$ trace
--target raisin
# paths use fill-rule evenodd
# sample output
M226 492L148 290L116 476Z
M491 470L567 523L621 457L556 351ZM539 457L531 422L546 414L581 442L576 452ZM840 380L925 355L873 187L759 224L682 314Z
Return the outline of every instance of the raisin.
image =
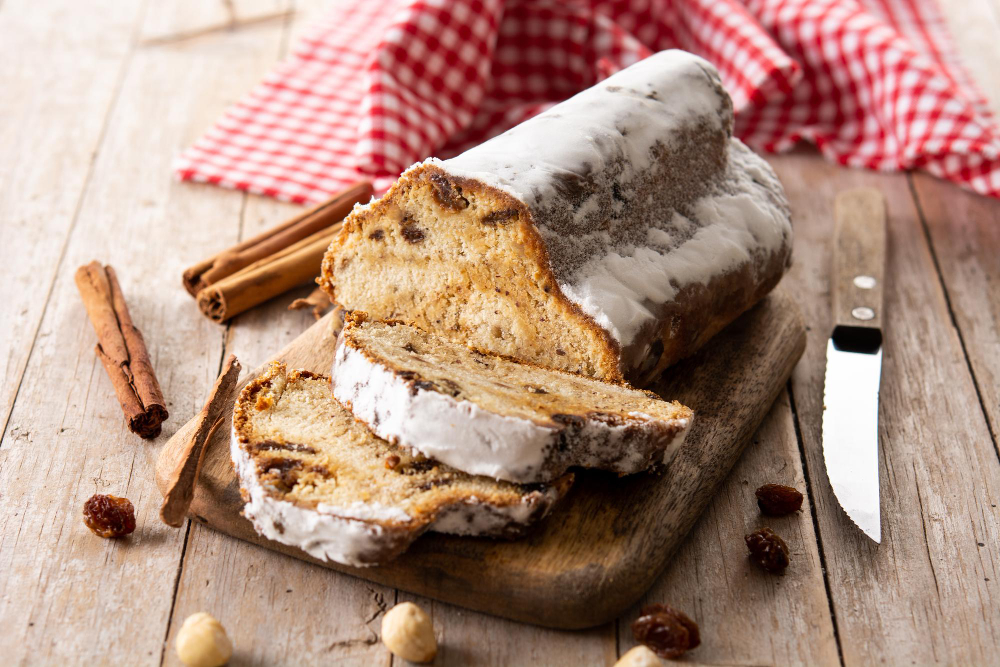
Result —
M399 456L394 454L392 454L386 457L384 464L387 469L392 470L396 468L400 464L401 460Z
M368 238L372 240L376 240L376 241L384 239L384 231L381 229L377 229L369 234Z
M481 224L488 226L506 225L510 223L513 219L517 217L519 213L516 209L511 208L489 212L480 219Z
M624 425L625 421L621 416L616 414L597 411L592 411L588 413L588 418L608 425L616 427Z
M438 202L442 207L457 211L467 208L469 205L469 201L461 195L462 191L460 187L452 184L449 180L438 174L434 174L430 176L430 180L433 185L434 195Z
M447 389L446 393L447 393L453 397L456 397L461 394L462 390L460 386L452 380L444 378L440 381ZM440 386L438 389L441 390Z
M675 659L687 651L700 645L700 635L697 623L682 612L664 604L654 604L643 607L638 618L631 624L635 640L645 645L662 658Z
M403 347L403 349L411 353L415 354L417 353L417 349L412 345L412 343L407 342Z
M522 386L530 393L537 394L548 394L549 392L543 388L539 386L529 385L531 384L527 384Z
M133 505L127 498L101 494L95 494L85 502L83 508L84 522L91 531L97 535L106 538L123 536L132 533L136 527L136 523Z
M425 380L416 380L413 385L413 390L435 391L439 391L439 387L433 381Z
M312 465L307 468L307 472L311 472L319 476L323 479L330 479L333 475L327 467L320 465Z
M581 428L584 426L585 422L584 418L576 415L557 413L551 415L551 419L555 422L567 426Z
M773 516L783 516L799 510L803 502L803 494L793 487L777 484L765 484L756 490L757 503L762 513Z
M418 485L417 489L421 491L427 491L442 486L450 484L450 480L443 478L433 478Z
M280 458L278 459L273 459L264 464L264 472L278 478L273 482L281 491L287 493L298 483L299 472L302 468L302 461L296 459Z
M766 571L775 574L783 574L790 562L788 548L785 542L768 526L745 536L745 540L751 560Z
M307 445L292 443L282 443L272 440L265 440L247 447L253 452L270 451L289 451L315 454L316 450L312 447Z
M425 237L424 231L412 224L408 224L401 227L401 234L406 241L415 244L421 242Z

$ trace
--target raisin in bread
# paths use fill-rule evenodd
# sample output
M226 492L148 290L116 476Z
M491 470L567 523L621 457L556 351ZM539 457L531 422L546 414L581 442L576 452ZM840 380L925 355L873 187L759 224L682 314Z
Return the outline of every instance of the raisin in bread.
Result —
M356 566L385 563L404 551L423 531L514 537L546 514L573 482L570 474L550 484L528 487L471 476L410 453L375 436L332 397L328 378L301 371L286 371L285 365L273 363L266 372L249 383L241 392L234 411L231 453L245 503L244 513L261 536L302 549L315 558Z
M483 353L400 322L375 322L356 312L350 315L339 339L332 374L335 397L382 438L466 472L521 483L541 482L555 479L572 466L605 469L628 475L670 460L681 443L692 421L692 411L676 402L663 401L653 393Z
M604 379L625 379L642 386L675 361L690 354L775 286L790 263L791 229L788 206L781 186L768 164L732 136L733 107L712 64L692 54L674 50L655 54L501 135L449 160L429 159L408 169L382 198L352 211L324 258L321 285L347 310L361 310L378 319L400 319L485 351Z

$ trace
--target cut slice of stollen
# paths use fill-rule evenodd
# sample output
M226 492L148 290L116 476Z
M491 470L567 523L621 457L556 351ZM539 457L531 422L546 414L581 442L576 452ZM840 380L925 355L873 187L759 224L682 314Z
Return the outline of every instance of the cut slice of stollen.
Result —
M653 393L480 352L398 321L372 321L364 313L351 313L339 338L332 374L334 396L382 438L468 473L521 483L543 482L557 478L571 467L599 468L628 475L670 460L682 442L694 416L691 410L679 403L662 400Z
M471 476L404 450L375 436L331 395L328 377L288 369L276 362L243 389L234 409L231 454L245 504L244 513L261 536L299 548L316 558L354 566L383 564L401 553L425 531L511 538L522 534L529 525L543 518L572 485L572 474L548 484L525 486Z

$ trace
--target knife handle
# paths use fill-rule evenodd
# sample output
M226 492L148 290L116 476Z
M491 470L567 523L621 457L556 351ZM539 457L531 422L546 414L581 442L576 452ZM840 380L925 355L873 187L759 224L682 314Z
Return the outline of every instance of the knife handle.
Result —
M886 250L886 206L882 194L874 188L864 187L841 192L837 195L834 206L835 222L831 296L835 332L842 327L854 332L874 336L883 326L883 286Z

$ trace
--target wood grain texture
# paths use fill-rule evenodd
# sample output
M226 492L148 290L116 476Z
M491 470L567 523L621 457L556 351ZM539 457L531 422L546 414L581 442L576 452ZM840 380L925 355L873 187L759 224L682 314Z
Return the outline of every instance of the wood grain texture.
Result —
M802 325L793 302L779 290L716 337L704 352L676 367L651 389L691 406L697 416L682 451L663 475L638 475L616 480L611 476L584 470L555 519L545 522L527 539L511 542L432 535L423 537L401 558L386 566L360 569L333 564L327 566L381 583L474 609L550 627L579 628L605 623L634 602L653 582L735 462L747 441L764 417L803 349ZM190 512L201 522L228 534L312 561L300 551L261 539L238 513L242 505L229 458L226 433L223 428L211 442ZM333 359L329 314L275 356L292 367L326 373ZM164 447L156 467L160 485L172 469L190 422Z
M873 188L857 188L839 192L834 200L834 226L831 295L834 326L858 327L870 329L881 329L883 325L883 289L886 243L885 203L881 193ZM871 319L861 319L866 315L858 309L871 311Z
M796 228L795 260L789 279L798 286L810 332L806 353L793 374L792 384L842 652L845 664L981 664L993 661L1000 647L1000 617L984 610L998 608L997 559L985 545L996 545L1000 526L1000 467L932 261L905 176L843 170L804 154L771 158L791 198ZM826 478L820 440L825 343L831 329L829 270L832 201L838 191L860 185L876 186L887 197L888 243L885 308L890 317L885 330L879 413L882 545L874 544L856 528L840 508Z
M180 527L186 519L203 462L205 445L224 420L223 410L232 403L241 367L235 355L229 355L202 409L197 416L198 423L176 467L170 476L159 517L167 524L174 527Z
M55 276L60 257L91 173L91 163L105 127L107 113L117 93L144 3L136 2L123 6L113 0L84 4L70 0L39 3L28 0L7 0L0 15L0 119L0 152L5 158L0 164L0 179L4 194L0 201L3 241L0 245L0 265L4 268L0 286L0 318L7 342L0 349L0 433L4 432Z
M126 431L111 385L93 354L94 336L71 277L76 266L96 257L114 262L135 323L143 332L171 412L192 415L203 397L199 395L218 372L222 341L218 330L190 308L190 297L179 288L177 277L188 262L179 252L163 252L181 238L201 246L228 245L236 234L199 221L237 220L242 197L222 198L213 189L179 186L168 177L172 155L206 127L231 100L257 81L274 59L259 56L260 34L232 33L213 48L159 49L136 52L130 61L95 159L91 176L46 308L0 452L0 619L0 650L11 663L156 664L160 660L185 533L164 526L157 518L160 495L153 486L146 456L148 445ZM81 503L95 491L128 496L135 506L139 529L126 540L102 540L91 534L81 522ZM197 21L204 2L187 2L187 15ZM153 21L159 8L177 3L152 4L145 19ZM81 18L69 29L85 29L91 23ZM74 124L69 112L55 123ZM53 26L71 18L53 18Z
M985 198L959 189L938 179L924 175L913 175L912 181L920 212L933 245L936 262L940 270L950 309L963 341L963 347L975 379L980 401L991 426L991 434L996 445L1000 432L1000 201Z
M201 0L196 11L191 11L191 0L179 0L167 3L148 16L143 25L139 40L140 48L177 49L201 48L207 45L218 47L225 43L226 33L241 32L245 34L256 32L262 35L285 32L282 25L284 15L291 7L291 0ZM278 17L274 22L256 23L257 18Z
M685 656L690 660L719 665L839 665L838 649L813 522L813 517L788 392L783 391L749 446L663 574L642 599L618 620L620 654L636 644L630 627L644 604L666 603L684 611L699 623L702 645ZM749 561L743 535L767 525L783 537L790 549L790 566L784 576L768 575ZM760 514L754 491L765 482L791 485L807 495L801 511L785 517L767 517Z
M538 627L464 609L428 598L400 591L396 602L412 601L422 607L432 619L438 644L438 654L433 663L436 667L464 667L470 665L544 665L548 667L578 667L584 665L612 665L617 659L614 623L607 623L587 630L569 631ZM411 664L394 658L393 666Z

